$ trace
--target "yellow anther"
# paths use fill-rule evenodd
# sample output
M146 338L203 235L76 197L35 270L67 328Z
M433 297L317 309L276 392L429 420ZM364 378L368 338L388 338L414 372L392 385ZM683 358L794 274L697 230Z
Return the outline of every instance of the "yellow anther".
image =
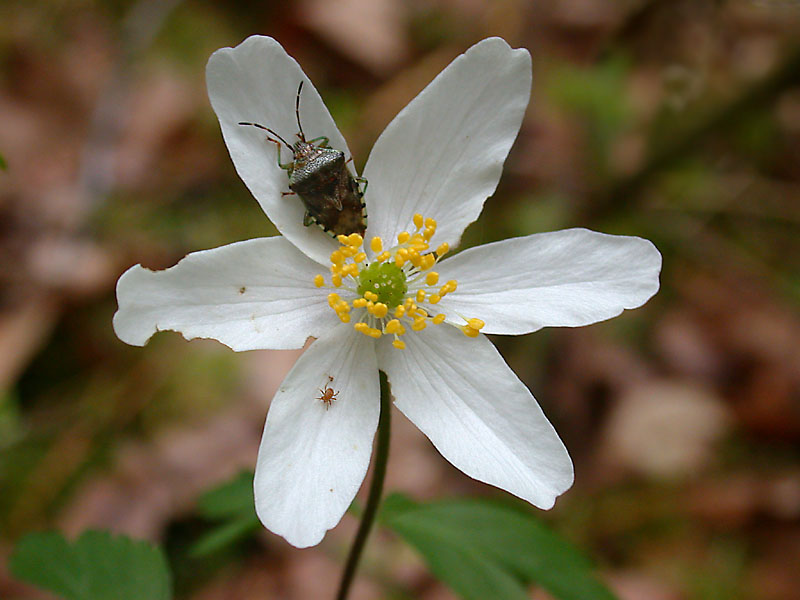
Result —
M386 316L388 312L388 306L383 303L376 303L370 312L378 318L382 318Z
M411 328L415 331L420 331L426 328L426 323L424 319L425 318L418 318L413 321Z
M354 329L360 333L361 333L366 335L368 330L369 330L369 326L365 323L363 322L359 322L354 325Z
M368 312L372 313L372 311L375 305L373 301L372 300L368 300L366 306Z
M474 329L479 330L485 326L485 322L480 319L476 318L470 318L472 319L468 319L467 323L470 328Z
M331 263L338 265L343 263L345 258L344 254L338 249L331 253L330 257Z
M371 239L370 246L373 252L378 253L382 252L383 247L382 240L380 237L376 236Z
M429 228L434 228L434 230L437 226L437 223L435 219L431 218L427 218L426 220L425 218L425 226Z
M332 292L330 293L329 293L327 297L329 305L332 309L341 299L338 293Z
M464 334L468 337L473 338L478 337L478 336L480 332L476 329L474 329L468 326L461 326L460 328Z
M396 319L392 319L386 324L384 329L384 333L389 334L397 334L402 327L400 321Z
M332 275L332 284L336 287L340 287L342 283L342 276L337 273L336 273Z
M413 216L413 222L416 228L418 229L422 228L424 221L423 216L418 213Z
M456 280L450 280L446 283L449 287L451 292L456 291L457 287L458 284Z
M434 294L430 296L428 301L432 304L436 304L441 300L441 296L438 294Z
M407 261L405 257L403 256L398 252L395 256L395 264L398 268L402 268Z
M421 308L417 308L415 312L416 316L424 318L428 316L428 312Z
M318 274L314 277L314 283L317 288L324 286L324 279L322 275Z
M436 272L431 272L426 275L425 281L428 286L433 286L437 284L439 279L439 274Z
M366 253L362 252L358 252L354 257L354 261L357 263L363 262L366 258Z
M345 312L341 313L337 313L339 318L341 322L346 323L350 322L351 318L350 314Z
M416 298L416 302L420 303L424 301L426 295L424 290L421 289L417 291Z
M338 241L343 245L349 244L348 243L348 236L343 234L340 234L336 236L337 241Z
M436 264L436 259L433 254L426 254L423 258L423 263L422 267L424 271L431 268Z
M405 310L406 310L404 305L398 305L395 309L394 313L395 317L400 318L405 314Z
M424 232L423 230L423 235L424 239L429 240L432 238L435 233L435 230L431 228L425 228Z
M439 257L443 256L445 254L449 251L450 248L448 243L444 242L437 248L436 253Z
M367 304L367 299L362 297L363 298L357 298L352 302L352 306L355 308L364 308Z
M363 242L363 238L360 234L356 233L351 233L347 238L347 244L352 247L357 248L361 246Z
M404 335L406 332L405 326L404 328L401 323L400 329L397 333L397 335Z
M404 231L400 233L399 233L397 237L398 243L403 244L405 244L410 239L410 235L408 231Z
M446 317L444 313L440 313L433 318L432 321L435 324L440 324L444 321Z
M378 295L375 293L370 291L366 291L363 295L366 299L370 301L375 302L378 300Z
M412 250L410 254L410 261L415 267L420 268L422 267L422 258L417 252Z
M370 328L367 333L370 337L376 338L376 339L381 337L383 333L379 330L375 328Z
M347 257L351 257L355 255L357 253L357 249L351 246L343 246L343 247L339 249L339 250L343 256Z
M392 342L393 346L398 349L405 349L405 344L406 343L401 340L397 339Z
M350 312L351 308L349 304L344 300L339 300L333 308L337 313L342 312Z
M450 287L447 283L440 287L439 294L442 298L443 297L448 294L451 290L450 291Z

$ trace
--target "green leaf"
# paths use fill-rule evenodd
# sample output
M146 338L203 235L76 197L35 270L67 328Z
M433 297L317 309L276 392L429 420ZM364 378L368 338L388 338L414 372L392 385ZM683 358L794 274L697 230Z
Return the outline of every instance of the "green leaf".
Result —
M193 557L200 558L219 551L240 541L259 529L260 525L254 510L253 473L244 471L230 481L203 494L198 501L199 514L207 519L222 522L205 534L191 547L190 552Z
M442 501L426 504L416 504L405 498L392 495L385 500L380 520L419 551L427 562L432 572L466 600L492 598L499 600L514 600L528 597L526 590L528 584L535 583L546 589L554 596L563 600L614 600L615 596L593 576L589 561L566 541L530 515L494 502L479 500Z
M5 159L1 153L0 155L0 170L5 171L7 171L8 168L7 163Z
M104 531L86 531L72 545L58 532L31 533L21 539L9 561L9 568L15 577L50 591L68 600L142 600L169 600L171 596L171 577L165 556L160 548L147 542L133 540L125 536L116 536Z
M207 518L216 520L243 515L255 515L254 510L253 473L249 471L243 471L229 481L203 494L198 501L199 514Z

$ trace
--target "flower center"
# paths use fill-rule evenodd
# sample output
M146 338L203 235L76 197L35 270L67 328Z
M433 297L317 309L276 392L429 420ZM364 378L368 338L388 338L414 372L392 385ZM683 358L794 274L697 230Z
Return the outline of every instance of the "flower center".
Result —
M399 338L407 333L406 325L415 332L426 328L428 323L441 324L448 317L436 308L443 297L456 290L458 283L454 279L438 286L439 274L431 269L450 250L447 242L430 251L430 241L436 230L436 221L416 214L413 219L415 229L413 233L404 230L397 237L397 245L387 250L383 250L383 241L378 237L372 237L370 245L374 258L367 263L367 254L362 250L363 238L357 233L336 236L342 247L331 253L331 285L350 298L344 300L338 291L328 294L328 302L342 322L349 323L355 317L359 318L353 327L362 334L375 338L391 334L394 338L393 345L399 349L405 348L405 343ZM464 324L453 324L469 337L476 338L484 324L480 319L462 317ZM313 280L317 287L325 286L325 278L318 274Z
M407 289L407 280L405 272L394 263L373 262L361 271L358 278L357 294L363 297L365 292L372 292L377 295L377 301L391 307L395 307L403 302Z

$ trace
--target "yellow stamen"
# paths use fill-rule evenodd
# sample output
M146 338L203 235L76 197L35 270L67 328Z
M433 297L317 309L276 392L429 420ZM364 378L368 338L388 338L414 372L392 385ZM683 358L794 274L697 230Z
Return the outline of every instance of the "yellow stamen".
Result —
M396 319L392 319L385 325L384 332L387 334L395 334L399 333L399 332L402 327L400 321Z
M461 326L460 328L464 334L468 337L473 338L478 337L478 336L480 332L476 329L474 329L468 326Z
M329 293L327 297L329 305L332 309L341 299L338 293L334 292L330 293Z
M366 253L362 252L358 252L354 257L354 261L357 263L363 262L366 258Z
M376 303L370 312L377 318L381 318L385 317L388 312L388 306L383 303Z
M446 317L444 313L440 313L433 318L432 321L435 324L440 324L444 321Z
M416 297L416 301L419 303L424 302L425 298L426 295L424 290L421 289L417 291Z
M338 316L340 320L344 323L349 323L351 319L351 317L349 313L338 313Z
M392 342L392 344L395 348L400 349L400 350L405 349L406 345L405 344L402 340L396 339Z
M378 300L378 296L375 292L365 291L363 297L372 302L376 302Z
M436 253L439 257L443 256L445 254L449 251L449 244L445 242L446 243L443 243L437 248Z
M403 316L405 312L405 307L402 305L398 305L395 309L394 313L395 317L399 318L403 317Z
M383 247L382 240L379 236L374 236L371 241L370 246L373 252L378 253L382 252Z
M431 272L426 275L425 281L428 286L433 286L437 284L439 279L439 274L436 272Z
M357 248L361 246L363 242L363 239L361 235L357 233L351 233L347 238L347 244L352 247Z
M411 328L415 331L420 331L426 328L426 323L424 319L425 318L418 318L413 321Z
M332 275L332 284L336 287L340 287L342 283L342 279L340 275L337 273Z
M418 213L413 216L413 222L415 226L417 229L421 229L424 223L423 216Z
M410 236L409 232L405 231L402 232L397 235L398 243L403 244L404 244L409 241Z
M322 275L318 274L314 277L314 283L317 288L324 286L324 279Z
M476 318L470 318L472 319L468 319L467 323L469 327L474 329L479 330L485 326L485 322L480 319Z
M441 300L441 296L437 294L434 294L430 296L428 301L432 304L436 304Z

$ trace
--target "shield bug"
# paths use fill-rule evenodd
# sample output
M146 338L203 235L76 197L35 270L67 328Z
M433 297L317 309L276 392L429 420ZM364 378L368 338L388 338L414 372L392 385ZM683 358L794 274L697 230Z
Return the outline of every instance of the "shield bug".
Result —
M363 199L367 184L367 179L354 177L348 169L343 151L329 147L329 138L322 136L307 140L301 125L299 108L303 82L301 82L296 95L295 110L298 128L297 141L292 145L273 130L258 123L238 122L243 126L252 126L266 131L277 139L268 136L267 140L276 144L278 148L278 165L288 173L290 191L283 195L297 194L306 209L303 221L305 227L315 223L331 235L358 233L364 235L366 227L366 206ZM286 164L281 163L281 142L292 152L292 160Z
M326 384L324 389L318 389L321 395L315 399L322 401L325 406L327 410L336 399L339 392L335 391ZM328 375L329 383L333 381L333 377Z

